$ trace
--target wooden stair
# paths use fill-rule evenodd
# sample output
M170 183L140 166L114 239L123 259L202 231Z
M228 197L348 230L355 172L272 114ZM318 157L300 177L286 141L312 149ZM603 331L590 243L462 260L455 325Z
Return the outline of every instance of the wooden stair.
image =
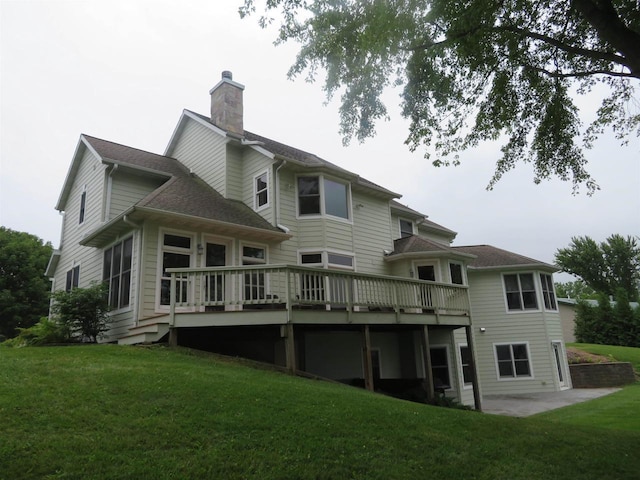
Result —
M118 344L121 345L148 344L160 341L169 331L169 321L167 316L164 316L140 321L138 325L130 328L128 334L118 339Z

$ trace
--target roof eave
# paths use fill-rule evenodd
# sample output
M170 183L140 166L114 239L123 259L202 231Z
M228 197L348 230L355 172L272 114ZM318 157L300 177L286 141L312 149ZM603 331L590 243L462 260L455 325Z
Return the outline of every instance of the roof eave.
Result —
M506 265L502 265L479 267L470 265L468 268L471 271L503 271L526 270L540 270L549 271L554 273L560 271L560 268L552 265L540 263L534 264L526 264Z

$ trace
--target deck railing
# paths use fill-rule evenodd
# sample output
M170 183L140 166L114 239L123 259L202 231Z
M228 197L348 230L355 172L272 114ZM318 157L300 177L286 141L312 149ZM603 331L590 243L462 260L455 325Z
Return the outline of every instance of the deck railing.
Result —
M466 286L448 284L397 277L362 274L353 272L286 265L194 268L179 268L167 269L171 276L170 308L173 315L177 309L196 311L237 310L252 308L280 308L284 309L307 308L346 309L350 311L391 311L409 313L436 313L469 314L469 298Z

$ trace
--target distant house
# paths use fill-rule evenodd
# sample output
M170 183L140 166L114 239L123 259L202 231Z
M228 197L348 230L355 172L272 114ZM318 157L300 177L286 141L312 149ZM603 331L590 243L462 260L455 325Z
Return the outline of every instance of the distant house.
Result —
M64 214L61 245L53 254L47 270L55 291L87 286L94 282L107 282L112 309L110 329L102 341L126 344L163 341L256 359L393 394L421 391L428 398L440 393L480 408L482 394L554 391L570 387L559 312L553 288L553 266L490 246L452 246L456 233L397 201L400 195L312 154L243 129L243 87L226 72L211 92L211 114L207 116L184 110L162 156L82 134L56 207Z
M558 298L558 303L564 340L569 343L573 343L577 341L575 335L575 324L576 308L579 300L568 298ZM594 307L598 305L598 300L588 299L585 302ZM639 306L638 302L629 302L630 306L635 309ZM611 301L611 306L614 307L616 303L615 301Z

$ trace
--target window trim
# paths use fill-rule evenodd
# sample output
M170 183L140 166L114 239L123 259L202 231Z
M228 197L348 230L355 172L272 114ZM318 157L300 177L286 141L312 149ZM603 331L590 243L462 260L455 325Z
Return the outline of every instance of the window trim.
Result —
M415 235L415 222L409 219L401 217L398 217L398 229L400 236L399 238L406 238L410 236ZM410 224L411 226L411 233L408 235L403 235L402 222L406 222Z
M339 270L356 271L356 253L331 249L317 248L304 249L298 250L298 264L301 266L306 266L314 268L319 268L335 270ZM334 255L344 257L348 257L352 259L352 266L329 262L329 255ZM302 263L302 255L321 255L321 263Z
M120 260L121 264L120 268L118 286L118 306L111 306L111 312L117 312L130 310L132 307L133 261L135 244L133 235L131 235L118 241L103 249L103 277L102 281L108 284L107 292L109 304L111 303L111 281L113 277L112 273L113 263L113 255L111 258L109 277L105 279L104 263L106 254L108 250L113 250L117 245L121 245L122 251ZM131 263L128 270L129 276L129 300L127 304L120 306L122 291L122 281L123 273L127 272L122 268L124 259L124 245L126 241L131 241Z
M158 255L157 262L156 299L155 298L156 311L165 312L169 310L171 304L162 304L162 289L164 252L175 253L189 255L189 269L197 263L196 254L197 245L196 240L196 234L189 232L160 228L158 232ZM189 249L181 247L171 246L164 245L164 239L165 235L172 235L181 237L190 238L191 244ZM187 289L187 298L193 298L193 284ZM181 311L191 310L188 307L177 307Z
M253 195L254 203L253 201L255 211L260 211L269 207L271 198L270 179L269 170L267 169L253 176ZM258 190L257 181L263 176L265 177L265 181L266 187L262 190ZM265 203L261 205L259 203L259 195L263 192L265 193L267 198Z
M65 280L65 292L69 292L75 288L79 288L80 264L74 261L71 266L71 268L66 271ZM71 276L71 284L72 285L68 286L69 280L69 276Z
M529 341L513 341L509 342L503 342L493 343L493 351L497 381L513 381L534 380L535 378ZM500 375L497 350L497 346L510 346L511 361L514 368L514 377L504 377ZM527 359L529 370L529 376L519 376L515 375L515 360L513 354L513 345L524 345L527 353Z
M308 219L327 218L348 223L353 223L353 213L351 183L335 177L314 173L309 174L300 174L295 176L295 191L296 213L296 219L301 220ZM318 180L318 191L320 211L319 213L300 214L300 200L299 183L298 179L302 177L310 178L315 176ZM326 213L325 179L326 180L345 186L347 218Z
M503 294L505 309L507 314L523 314L541 312L541 307L539 298L540 294L538 283L536 279L536 273L532 271L527 271L525 272L503 272L501 275ZM521 304L521 309L510 309L509 307L507 295L507 289L505 277L509 275L517 275ZM532 279L534 287L534 291L536 296L536 308L524 308L524 302L522 296L522 289L520 279L520 275L532 275Z
M82 225L85 222L86 218L87 193L87 188L86 184L83 186L80 198L79 217L78 225Z
M555 291L555 287L552 274L541 272L540 271L539 277L542 301L541 304L545 311L558 312L558 307L557 296ZM545 285L542 277L548 277L551 288L550 290L545 290ZM553 300L551 308L547 308L546 298L548 295L552 301Z
M449 384L443 386L445 390L453 390L454 386L452 381L451 360L450 352L448 344L434 344L429 346L429 354L431 355L431 350L441 349L445 349L445 356L447 361L446 366ZM431 364L431 368L432 378L435 379L435 377L433 374L433 367L434 369L433 361L430 356ZM434 387L438 388L435 384L434 382ZM440 368L444 368L441 365Z
M471 380L467 383L464 377L464 369L465 365L462 359L462 348L469 349L470 355L472 354L470 349L467 343L458 343L457 348L459 373L460 373L459 379L463 390L471 390L473 387L473 381ZM471 368L471 364L467 364L468 367Z
M441 274L441 266L440 259L434 259L430 260L416 260L412 262L411 266L412 278L419 280L418 271L418 267L427 266L433 266L434 272L435 282L442 283Z

